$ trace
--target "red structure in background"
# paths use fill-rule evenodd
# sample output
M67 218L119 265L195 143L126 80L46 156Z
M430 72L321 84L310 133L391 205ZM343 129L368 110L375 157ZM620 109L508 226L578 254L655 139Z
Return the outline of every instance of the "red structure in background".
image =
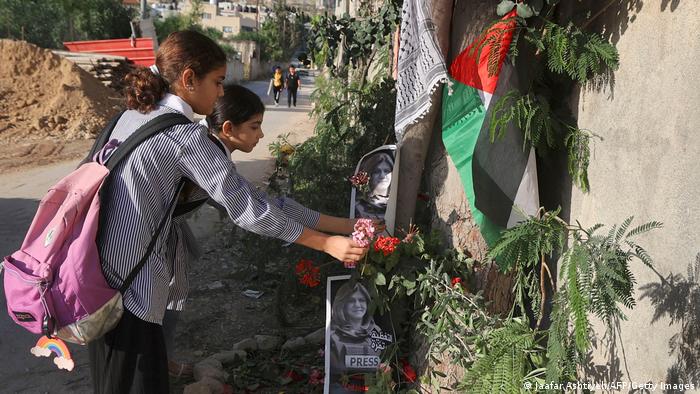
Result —
M155 63L155 53L153 47L153 40L150 38L127 38L125 39L119 39L99 40L85 41L63 42L64 46L71 52L83 52L96 53L126 57L127 60L137 65L149 66Z

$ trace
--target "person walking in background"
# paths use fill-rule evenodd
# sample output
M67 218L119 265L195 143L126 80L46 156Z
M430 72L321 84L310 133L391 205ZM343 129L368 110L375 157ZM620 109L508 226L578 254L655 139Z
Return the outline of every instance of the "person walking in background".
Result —
M296 69L294 65L289 65L289 72L285 79L285 87L288 92L288 107L292 107L292 103L296 108L297 98L297 91L301 86L301 82L298 74L296 73Z
M273 86L275 106L279 106L279 101L282 90L284 86L283 79L283 73L281 67L277 66L274 71L273 78Z

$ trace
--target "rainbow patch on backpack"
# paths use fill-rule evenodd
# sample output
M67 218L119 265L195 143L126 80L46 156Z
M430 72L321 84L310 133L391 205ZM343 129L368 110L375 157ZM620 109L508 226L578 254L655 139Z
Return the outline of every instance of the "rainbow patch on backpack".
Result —
M72 371L74 367L74 361L73 361L69 350L64 341L58 338L49 338L45 336L42 336L30 351L34 355L37 357L50 357L53 352L56 356L53 361L59 369L64 369L70 371Z

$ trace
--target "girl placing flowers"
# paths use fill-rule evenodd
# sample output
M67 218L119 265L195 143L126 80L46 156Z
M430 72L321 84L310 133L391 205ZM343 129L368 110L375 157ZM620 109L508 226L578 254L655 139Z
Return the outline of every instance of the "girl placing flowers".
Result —
M215 175L229 180L236 190L216 190L232 200L241 215L240 220L244 223L256 223L258 226L243 226L248 230L268 236L272 222L295 222L297 227L315 230L303 232L296 242L323 251L342 261L359 260L367 250L367 246L360 246L347 236L352 232L357 220L325 215L305 207L290 198L284 197L274 199L254 187L237 172L231 158L232 152L250 153L264 135L262 128L265 106L255 93L241 85L225 85L223 89L223 96L219 98L205 122L209 132L208 140L218 148L216 156L230 163L227 169ZM175 254L168 298L166 317L163 326L169 355L173 355L174 329L178 319L177 312L183 309L188 292L187 270L189 262L198 258L196 243L183 217L179 216L173 222L170 239ZM209 193L192 182L187 182L177 206L191 213L210 198ZM296 272L305 285L313 287L319 284L319 269L313 266L309 260L296 265ZM183 375L183 364L170 360L171 373ZM328 233L345 235L329 237ZM231 207L225 207L230 214ZM184 369L191 373L191 367ZM264 215L266 220L259 219ZM203 161L202 166L208 165Z

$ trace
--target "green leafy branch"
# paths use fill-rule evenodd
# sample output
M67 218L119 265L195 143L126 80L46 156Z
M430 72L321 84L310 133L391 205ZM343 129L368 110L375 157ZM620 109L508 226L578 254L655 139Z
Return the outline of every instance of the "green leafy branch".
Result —
M393 31L400 19L399 4L393 1L386 1L376 14L364 18L358 19L347 15L339 18L334 15L328 16L318 16L312 19L312 27L307 42L310 54L318 62L322 62L333 71L335 67L335 60L341 47L344 55L340 60L341 66L345 67L351 65L355 67L371 58L374 50L387 44Z
M503 136L509 125L516 125L524 134L523 146L532 145L541 154L551 149L566 148L568 160L567 169L575 185L586 193L590 188L587 169L590 161L590 140L596 134L579 128L569 111L553 93L569 90L574 83L582 85L590 83L599 86L609 81L613 72L619 67L619 55L615 47L598 34L586 32L570 22L565 25L560 25L547 19L553 13L558 1L522 1L503 0L497 7L497 12L501 17L516 9L516 16L494 22L486 29L478 46L479 53L489 45L488 68L490 75L496 75L502 50L501 43L504 34L514 33L508 55L514 62L520 51L524 49L532 52L536 58L542 57L546 60L542 76L524 93L513 91L507 93L495 102L491 117L490 130L492 142ZM521 46L518 39L522 36L526 42ZM510 27L503 29L503 23Z
M603 226L598 224L590 228L584 228L578 223L573 227L557 217L558 211L542 213L506 231L489 254L503 271L515 271L516 281L514 291L516 295L514 307L518 307L522 316L526 316L525 311L530 308L537 318L536 329L541 328L545 302L545 283L550 282L553 291L555 287L545 259L559 256L559 279L561 283L553 297L552 323L548 331L547 352L547 381L561 382L575 379L576 365L582 363L591 346L593 332L589 318L591 313L605 322L609 330L613 330L613 321L627 319L621 308L633 309L635 305L634 292L635 279L630 265L633 260L641 261L646 267L653 268L651 257L645 249L633 240L637 236L662 227L660 222L653 221L630 229L633 217L626 219L619 227L615 225L605 235L598 232ZM535 275L539 264L539 278ZM564 249L567 239L570 247Z
M567 168L574 184L584 192L588 192L590 188L587 171L590 161L590 139L596 136L592 132L578 128L570 122L564 121L550 106L550 98L544 94L532 92L523 95L515 89L500 97L493 105L489 126L490 139L492 143L504 137L509 127L513 125L523 132L523 150L533 145L540 154L550 149L558 149L562 144L567 152Z
M539 31L531 29L526 38L537 50L543 52L547 59L547 65L550 70L558 74L566 75L580 84L584 84L594 78L603 74L608 70L616 70L619 66L619 54L616 48L596 33L586 33L572 23L562 26L546 20L543 28Z

